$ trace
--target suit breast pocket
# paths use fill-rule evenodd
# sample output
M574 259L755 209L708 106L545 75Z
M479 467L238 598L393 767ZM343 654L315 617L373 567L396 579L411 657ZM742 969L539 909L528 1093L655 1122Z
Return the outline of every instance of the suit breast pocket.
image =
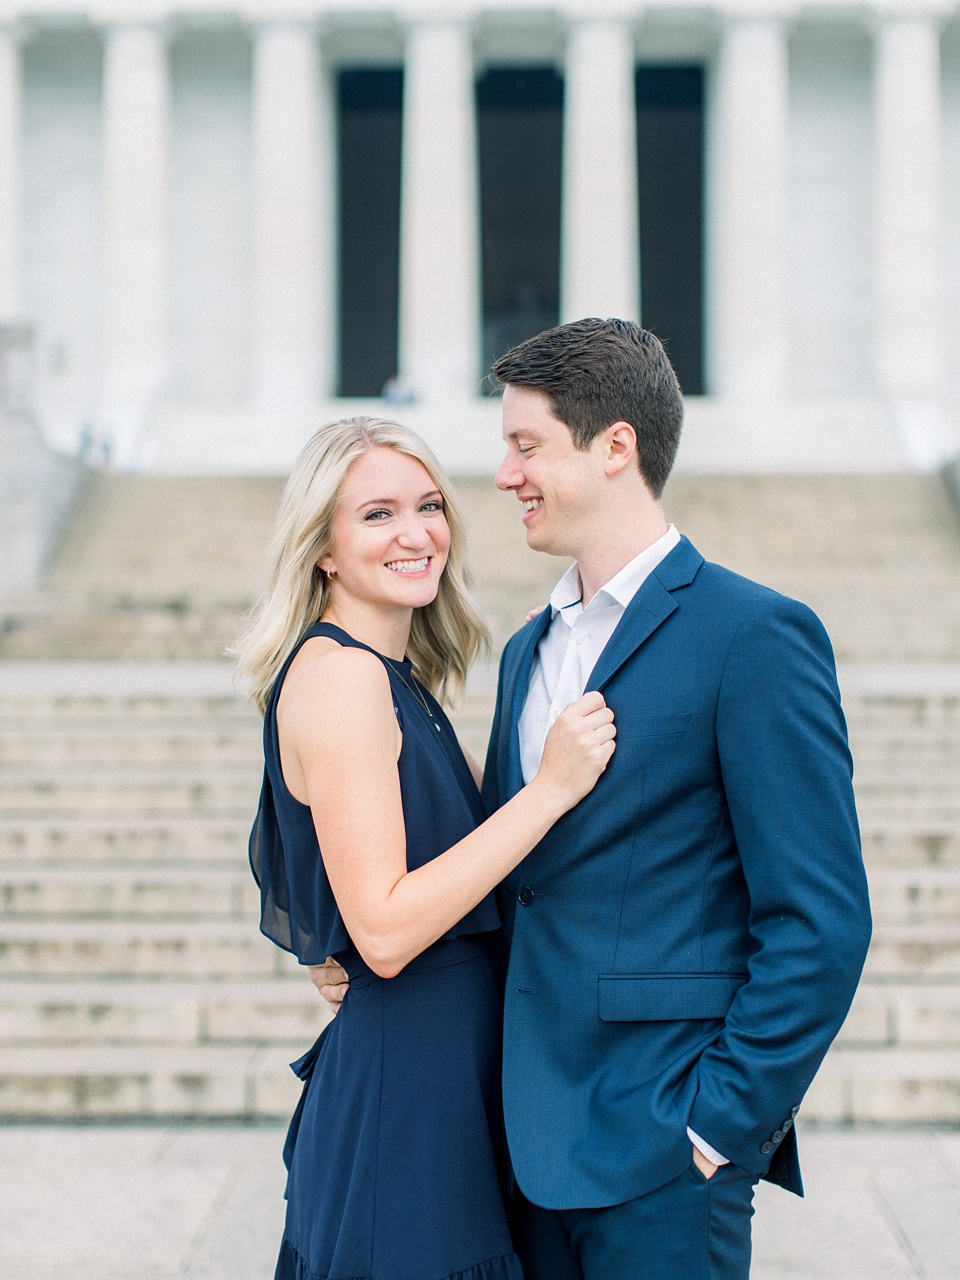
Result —
M628 732L638 738L653 738L676 737L686 733L691 719L691 713L676 713L659 716L631 716L627 714L624 718L624 725L629 727Z

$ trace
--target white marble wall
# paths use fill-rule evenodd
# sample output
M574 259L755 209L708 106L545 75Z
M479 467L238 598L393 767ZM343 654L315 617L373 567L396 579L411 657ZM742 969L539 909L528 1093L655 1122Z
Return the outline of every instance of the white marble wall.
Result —
M92 33L49 34L26 43L23 53L22 144L22 306L36 333L34 403L49 443L59 450L75 451L85 424L95 424L99 410L99 380L102 364L101 338L102 288L101 45Z
M855 28L802 27L791 40L790 83L788 300L789 304L789 388L797 396L864 396L876 393L872 337L872 151L871 54L868 33Z
M182 404L242 404L250 397L253 332L252 225L252 167L250 121L251 54L249 40L240 32L191 32L172 43L170 54L170 346L169 399Z
M20 57L20 219L14 235L16 192L0 202L0 307L27 315L37 331L37 406L49 442L59 449L74 449L86 428L113 434L121 463L182 471L283 470L312 426L347 412L382 412L382 402L334 400L333 196L328 76L337 64L418 54L432 40L457 51L442 85L423 56L404 134L412 166L405 175L400 360L420 398L403 412L457 471L489 471L499 455L496 406L476 398L477 250L469 133L471 56L558 62L566 46L569 109L593 76L622 129L566 121L564 313L635 309L636 280L616 285L635 258L635 201L627 169L630 59L703 60L708 69L708 395L690 401L681 465L689 469L855 469L933 465L960 446L960 1L882 0L845 12L827 0L718 0L680 15L675 1L529 0L521 18L507 3L487 5L479 19L465 3L355 0L236 5L235 0L178 0L175 15L159 0L132 0L89 10L77 0L0 0L0 32ZM117 133L123 119L104 117L102 51L120 19L146 22L126 52L164 58L165 83L150 90L167 107L148 158ZM0 68L0 168L16 160L8 98L15 81L9 56ZM125 222L124 175L139 166L159 203ZM942 166L927 55L942 34ZM907 318L905 381L892 377L888 352L901 314ZM594 172L607 176L611 199L590 205ZM141 287L134 278L147 258L163 267ZM431 163L433 139L442 140L444 164ZM138 91L122 70L113 90ZM898 127L897 93L912 136ZM889 35L897 12L912 21ZM927 76L916 97L910 76ZM590 258L610 269L590 274ZM429 115L443 97L442 121ZM881 43L885 79L876 75Z

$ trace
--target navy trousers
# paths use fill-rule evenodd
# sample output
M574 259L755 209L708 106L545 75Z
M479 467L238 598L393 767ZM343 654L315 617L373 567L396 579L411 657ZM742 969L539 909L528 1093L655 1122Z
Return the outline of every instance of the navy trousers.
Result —
M515 1188L510 1212L516 1250L522 1262L525 1280L749 1280L751 1254L751 1222L756 1178L733 1164L720 1167L708 1181L692 1163L678 1178L644 1196L619 1205L597 1209L546 1210L532 1204Z

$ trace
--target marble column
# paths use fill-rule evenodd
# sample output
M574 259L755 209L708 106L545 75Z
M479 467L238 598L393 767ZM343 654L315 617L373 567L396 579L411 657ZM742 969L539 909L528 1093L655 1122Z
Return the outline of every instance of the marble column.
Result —
M941 228L941 119L939 23L935 15L912 10L907 14L879 20L875 32L874 96L875 153L874 158L875 338L878 385L889 399L907 461L922 466L939 464L944 425L934 402L940 389L942 353Z
M158 26L130 23L109 27L104 40L103 114L104 233L103 426L110 440L115 464L124 469L138 466L142 433L164 391L167 368L168 282L168 202L167 198L168 76L165 32Z
M11 27L0 27L0 321L7 322L20 316L22 311L21 277L20 142L21 74L19 34Z
M256 296L254 326L254 400L267 412L291 405L308 406L328 391L330 334L322 331L322 303L334 295L330 255L325 253L321 213L324 132L321 119L322 92L317 34L310 24L279 23L260 26L255 35L253 82L254 223Z
M480 380L479 301L479 247L474 68L470 27L460 20L414 21L407 32L405 61L402 150L400 280L400 379L414 397L442 406L444 400L458 402L477 394Z
M709 390L723 397L746 401L776 401L783 395L787 353L786 256L787 202L788 58L786 23L779 17L728 18L722 33L716 70L710 163L709 326Z
M561 320L565 322L592 315L640 320L640 308L635 65L634 34L629 22L614 17L574 21L569 32L565 63L561 256Z

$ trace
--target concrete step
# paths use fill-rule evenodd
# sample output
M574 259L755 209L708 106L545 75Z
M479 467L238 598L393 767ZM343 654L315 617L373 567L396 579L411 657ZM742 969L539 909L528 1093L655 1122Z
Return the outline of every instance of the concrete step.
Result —
M256 923L259 917L259 890L248 867L198 864L190 861L165 865L121 864L93 867L87 865L14 867L0 865L0 920L64 920L113 919L171 921L242 919Z
M802 1106L800 1114L803 1119L831 1123L930 1123L954 1125L960 1122L960 1049L906 1049L899 1046L856 1050L838 1044L827 1056Z
M120 771L72 770L60 769L45 775L8 769L0 778L0 811L11 818L70 816L160 817L165 816L235 817L255 814L263 773L249 768L192 770L171 768L166 770L150 769Z
M205 863L190 859L159 864L115 861L95 867L83 862L25 865L0 863L0 920L74 920L113 919L174 921L242 919L257 922L260 895L246 862L238 857L234 863ZM928 922L960 922L960 866L884 867L871 868L869 878L874 920L879 924L922 924Z
M910 771L925 769L936 771L940 777L950 771L954 779L960 777L960 726L903 726L878 726L854 731L851 736L851 747L856 771L860 776L873 771L883 772L903 769Z
M299 1040L283 1045L260 1047L211 1046L163 1048L152 1046L0 1048L0 1115L21 1120L104 1120L148 1119L180 1121L192 1118L246 1120L289 1119L303 1088L288 1066L309 1047L309 1041Z
M869 872L870 897L874 920L878 924L894 924L917 925L929 922L953 922L960 928L960 867L927 867L910 868L871 868Z
M19 723L6 722L0 732L0 766L17 770L144 765L155 766L223 767L237 765L261 768L263 758L260 725L235 716L228 720L140 720L132 726L129 721L96 718L74 726L65 726L62 720L42 723L26 718Z
M237 683L235 666L227 661L74 661L52 662L36 661L0 661L0 719L3 723L40 717L59 720L96 716L125 721L135 717L149 719L209 718L212 722L238 717L247 722L256 722L258 718Z
M934 726L955 728L960 726L960 662L935 662L847 662L839 664L838 675L845 713L854 739L864 729L877 728L891 731L900 727Z
M268 979L173 981L113 980L0 980L0 1047L54 1045L157 1045L161 1046L250 1045L290 1042L310 1043L330 1018L330 1011L302 970L288 976Z
M868 868L885 866L906 867L929 865L960 865L960 823L933 823L926 821L886 821L870 819L861 814L861 828L864 856Z
M904 982L873 980L868 977L861 983L852 1007L837 1040L838 1045L852 1048L899 1046L909 1049L947 1048L960 1049L960 981L950 979L938 982Z
M881 924L875 927L864 971L869 980L886 979L949 979L960 978L960 930L955 923L937 922L920 924Z
M7 862L62 865L74 861L114 863L184 860L225 863L235 866L245 865L247 844L254 813L253 809L245 818L213 818L194 815L142 818L135 814L115 817L0 818L0 868Z
M8 920L0 924L0 978L91 978L96 977L169 979L271 977L300 971L295 959L260 935L254 923L247 921L199 921L183 924L177 922L101 920L94 922L72 921L41 922Z

